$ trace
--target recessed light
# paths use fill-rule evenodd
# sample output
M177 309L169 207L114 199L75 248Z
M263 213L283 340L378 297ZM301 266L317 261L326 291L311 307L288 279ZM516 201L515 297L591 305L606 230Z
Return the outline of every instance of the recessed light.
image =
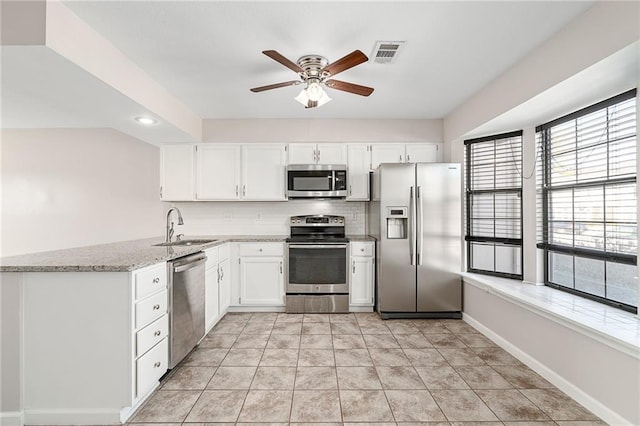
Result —
M149 117L144 117L140 116L142 117L135 117L135 121L141 124L146 125L152 125L157 123L157 121Z

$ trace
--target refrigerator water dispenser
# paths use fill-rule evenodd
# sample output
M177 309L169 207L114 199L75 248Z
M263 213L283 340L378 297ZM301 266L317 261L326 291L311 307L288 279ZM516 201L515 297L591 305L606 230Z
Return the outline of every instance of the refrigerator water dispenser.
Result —
M407 228L408 222L407 207L387 207L387 239L407 239Z

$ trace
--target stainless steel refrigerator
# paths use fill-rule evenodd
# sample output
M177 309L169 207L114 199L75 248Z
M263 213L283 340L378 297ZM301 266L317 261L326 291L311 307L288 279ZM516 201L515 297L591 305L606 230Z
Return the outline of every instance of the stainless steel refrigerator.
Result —
M372 199L368 207L368 232L377 239L376 268L377 281L376 288L377 310L383 318L461 318L462 298L462 289L460 273L462 244L461 235L461 168L459 164L439 163L414 163L400 164L382 163L372 175Z

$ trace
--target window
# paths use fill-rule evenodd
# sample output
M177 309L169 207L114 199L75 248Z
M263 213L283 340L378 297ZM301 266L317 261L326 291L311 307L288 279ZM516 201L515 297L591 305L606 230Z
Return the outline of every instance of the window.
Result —
M537 246L545 250L545 284L637 313L638 290L637 277L636 149L636 89L630 91L553 121L537 128L537 137L542 149L542 160L540 169L542 216L541 243Z
M513 278L522 279L522 179L521 175L522 165L522 131L509 133L469 140L465 140L466 170L466 223L467 271Z

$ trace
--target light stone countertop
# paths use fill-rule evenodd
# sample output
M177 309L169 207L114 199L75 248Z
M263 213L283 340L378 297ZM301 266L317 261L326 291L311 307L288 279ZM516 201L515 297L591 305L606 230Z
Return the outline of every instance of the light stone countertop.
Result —
M288 235L267 235L249 236L225 235L223 236L185 236L184 239L215 239L216 241L205 244L186 246L153 246L164 241L162 237L151 238L65 249L0 258L0 272L123 272L132 271L147 266L181 257L230 242L284 242ZM349 239L353 241L376 241L372 237L365 235L349 235Z
M217 240L211 243L187 246L154 246L154 244L162 243L165 238L159 237L135 240L43 252L0 258L0 272L125 272L184 256L230 242L283 242L289 236L277 235L253 236L185 236L184 239L206 238Z

